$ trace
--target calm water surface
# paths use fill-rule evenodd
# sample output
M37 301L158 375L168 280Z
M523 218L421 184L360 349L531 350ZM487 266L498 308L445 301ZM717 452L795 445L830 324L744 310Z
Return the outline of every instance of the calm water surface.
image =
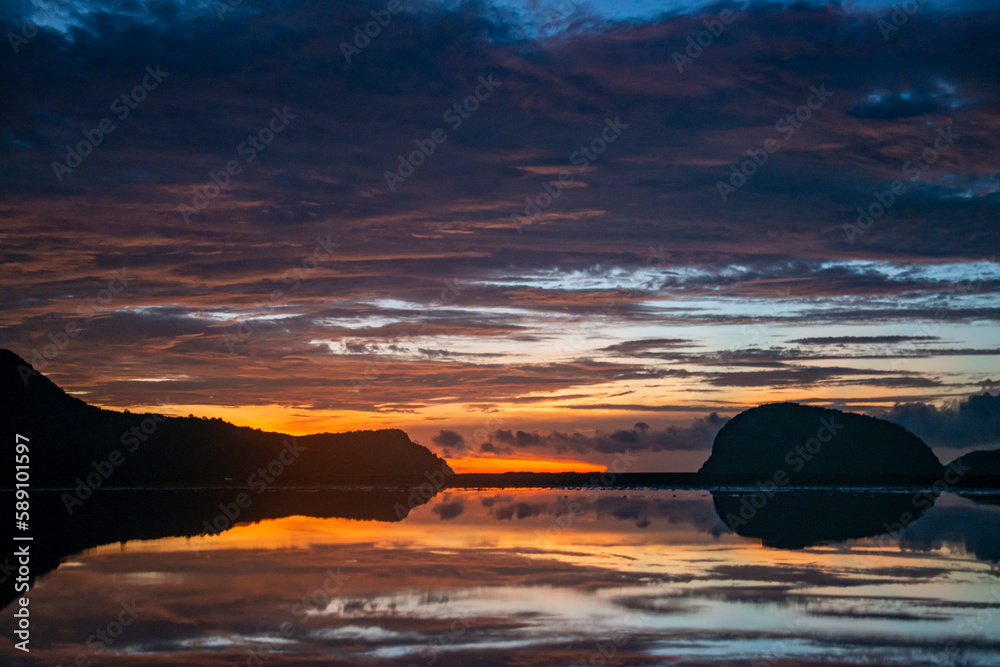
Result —
M901 513L889 498L884 516L865 502L786 493L761 525L736 521L743 497L703 491L499 490L442 492L398 521L290 516L240 524L216 536L132 539L65 556L58 568L41 576L31 589L32 637L30 655L13 649L10 604L3 613L0 663L15 665L334 665L338 664L435 665L1000 665L1000 507L994 497L945 494L906 528L893 525ZM168 516L174 503L137 494L134 503ZM885 526L884 534L838 541L843 531L865 531L864 521ZM157 531L136 526L136 536Z

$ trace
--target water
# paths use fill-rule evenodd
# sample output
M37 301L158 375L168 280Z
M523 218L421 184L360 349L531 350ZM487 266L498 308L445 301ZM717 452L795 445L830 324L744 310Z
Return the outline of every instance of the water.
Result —
M15 665L542 665L1000 665L1000 507L993 496L941 495L926 509L916 493L784 492L764 502L743 525L731 519L749 497L701 490L512 490L446 491L412 509L399 504L405 494L359 489L269 492L242 510L235 526L215 536L197 537L198 527L218 517L236 492L106 492L89 499L69 517L57 493L36 501L54 529L35 536L39 568L62 563L38 577L31 590L31 653L13 648L12 603L0 615L0 663ZM921 506L911 520L899 521L916 499Z

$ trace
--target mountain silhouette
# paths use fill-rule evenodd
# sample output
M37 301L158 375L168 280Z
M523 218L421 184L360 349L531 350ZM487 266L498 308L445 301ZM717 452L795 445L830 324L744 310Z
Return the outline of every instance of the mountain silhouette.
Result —
M778 486L826 482L865 484L879 484L934 480L943 474L943 467L931 449L917 437L899 425L869 416L792 403L765 404L742 412L726 423L716 436L710 457L699 471L699 477L704 481L766 483Z
M236 426L218 419L137 414L101 409L69 395L11 351L0 349L0 421L8 426L6 447L14 449L17 434L28 440L31 487L75 487L81 495L100 487L237 485L255 487L318 485L348 481L399 481L421 483L431 480L439 489L453 473L444 460L413 441L401 430L359 431L335 434L325 433L299 437ZM13 465L0 467L0 488L13 488L15 471Z
M2 506L14 511L14 482L28 480L30 496L29 531L18 533L13 521L3 524L0 535L10 545L16 536L32 535L30 582L54 569L68 556L103 544L169 537L192 537L225 531L237 524L296 515L396 522L440 492L454 474L444 461L397 430L309 435L300 438L235 426L218 419L177 418L103 410L69 395L11 351L0 349L0 420L4 425L12 465L2 466ZM0 608L14 598L16 565L9 554L0 558ZM15 479L14 457L19 443L27 447L26 477ZM328 488L333 484L351 484L350 488Z
M1000 476L1000 449L994 450L980 450L971 452L959 457L950 463L948 467L954 467L965 472L970 477L977 477Z

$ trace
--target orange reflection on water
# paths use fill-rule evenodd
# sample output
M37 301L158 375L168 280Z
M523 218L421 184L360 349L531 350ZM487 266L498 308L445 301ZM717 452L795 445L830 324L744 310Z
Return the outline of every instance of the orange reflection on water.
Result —
M251 523L241 523L219 534L168 538L109 545L95 549L96 553L119 550L160 552L193 551L206 555L223 550L306 550L317 545L366 544L381 547L404 547L428 550L474 548L508 549L541 553L572 549L580 555L599 553L653 545L659 553L677 551L681 545L726 544L743 546L745 541L735 535L711 536L695 526L658 521L653 525L636 531L633 521L622 519L598 509L599 501L622 497L622 490L602 490L592 493L577 490L500 489L479 491L446 491L438 494L426 504L410 508L402 522L387 522L340 518L319 518L300 515ZM575 502L573 511L566 505L552 505L558 499ZM449 514L441 511L443 507L460 508L457 513ZM746 544L752 550L760 548Z

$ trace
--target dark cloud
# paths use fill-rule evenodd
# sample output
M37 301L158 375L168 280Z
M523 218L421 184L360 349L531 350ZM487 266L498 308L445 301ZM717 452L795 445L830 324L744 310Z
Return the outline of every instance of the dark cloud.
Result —
M685 339L645 339L643 340L628 341L601 348L601 351L615 353L626 356L632 353L644 353L653 350L667 349L690 346L693 341Z
M714 412L704 417L696 419L685 426L669 426L661 430L654 430L641 421L629 429L621 429L606 433L585 434L580 432L566 433L555 431L545 434L533 432L506 430L497 430L480 448L482 452L507 454L514 453L524 454L533 449L545 449L559 453L574 452L578 454L586 454L594 452L607 453L651 451L696 450L710 449L715 435L729 419Z
M433 439L434 444L448 452L460 452L466 448L466 444L463 436L456 432L451 430L441 430Z
M924 91L914 92L906 91L887 94L876 94L865 100L855 104L849 113L859 118L883 120L888 121L895 120L945 111L949 106L949 102L954 101L952 96L938 91Z
M940 340L938 336L918 336L887 335L883 336L838 336L803 338L790 340L789 342L804 345L859 345L882 344L896 344L910 342L922 342Z
M725 372L709 374L707 383L717 386L740 387L789 386L807 386L820 383L835 384L849 384L857 382L870 385L923 387L940 385L939 381L911 373L844 367L787 366L777 369ZM864 380L844 380L852 376L865 376Z
M658 355L659 358L703 365L752 366L762 368L785 368L790 361L808 361L924 358L954 356L993 356L999 354L996 348L948 348L913 345L912 338L903 337L901 342L881 340L895 337L873 337L871 342L854 341L835 344L814 344L806 347L832 347L849 349L819 350L775 346L766 348L736 348L699 354L687 354L683 353Z
M641 20L613 21L589 12L549 27L559 38L541 38L526 15L478 3L427 3L401 13L349 63L339 45L384 2L271 0L237 5L220 21L211 3L86 3L66 32L44 26L28 43L0 54L6 94L0 102L0 220L0 332L4 345L29 358L72 320L83 330L48 366L68 388L108 406L155 401L158 395L197 405L283 405L298 410L417 411L441 402L528 406L561 395L577 410L709 411L752 398L738 392L759 387L945 389L982 382L989 371L948 374L949 356L976 355L990 369L997 354L974 336L956 340L958 325L1000 320L994 251L1000 238L994 219L1000 191L996 163L1000 12L981 4L949 12L921 11L889 42L880 38L873 15L838 4L796 3L740 11L730 30L682 73L672 57L702 25L702 12L677 10ZM604 392L668 381L711 397L695 406L611 404ZM752 148L781 137L781 149L724 203L716 186ZM842 228L897 178L907 190L852 244ZM393 191L384 177L438 126L448 139ZM107 116L116 128L60 182L51 168ZM791 343L751 341L725 327L830 326L829 337L797 333ZM232 159L242 171L186 223L178 211ZM783 139L774 126L824 84L833 94L791 138ZM932 144L946 125L959 137L917 181L908 181L902 167ZM249 162L238 147L285 107L296 118ZM575 181L518 231L512 220L565 168ZM456 128L443 115L491 74L500 85ZM142 82L147 65L170 73L123 119L112 103ZM628 128L583 170L571 160L617 118ZM892 374L862 361L894 355L935 359L935 370ZM828 369L787 365L795 360L832 358L791 346L842 345L853 358ZM78 313L125 267L136 277L91 319ZM20 28L26 2L0 8L3 35ZM871 325L901 324L915 332L872 335ZM948 333L921 334L924 321L952 327ZM589 335L581 346L566 344L582 329ZM603 448L622 446L609 432ZM494 440L494 453L516 445Z
M695 412L713 410L714 406L696 405L653 405L631 404L596 403L587 405L568 405L560 406L568 409L581 410L620 410L642 412Z
M509 446L497 445L491 441L487 441L480 445L480 451L484 453L502 455L509 455L514 453L514 449Z
M932 446L943 448L960 448L969 446L1000 443L1000 394L983 393L970 396L942 407L920 402L900 403L877 415L903 426Z

